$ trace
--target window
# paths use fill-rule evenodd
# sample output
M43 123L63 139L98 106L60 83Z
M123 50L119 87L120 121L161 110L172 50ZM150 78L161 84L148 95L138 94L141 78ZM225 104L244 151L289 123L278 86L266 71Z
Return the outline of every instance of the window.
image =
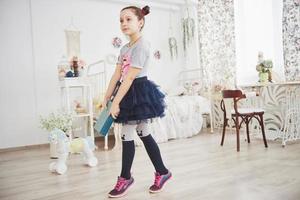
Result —
M236 48L237 81L238 85L250 84L257 83L258 79L258 73L255 67L257 63L258 52L261 51L264 53L264 59L271 59L273 62L273 70L280 78L284 80L284 67L283 58L282 35L282 1L264 0L240 0L234 1L235 5L235 26Z

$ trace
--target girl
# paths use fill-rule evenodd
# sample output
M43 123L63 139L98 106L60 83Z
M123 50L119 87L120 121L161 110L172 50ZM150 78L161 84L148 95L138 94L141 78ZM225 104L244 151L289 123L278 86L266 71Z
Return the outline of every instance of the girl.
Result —
M112 103L110 112L116 123L122 123L122 168L121 173L113 190L108 193L109 197L119 197L124 196L134 181L130 172L135 153L134 138L135 131L142 141L151 160L156 170L154 184L149 188L149 192L154 193L160 192L165 184L172 176L171 172L166 168L162 160L159 148L149 131L149 123L151 123L153 118L164 116L164 94L159 91L156 84L147 79L147 71L150 54L149 45L142 36L141 31L145 22L144 16L150 13L148 5L141 9L134 6L122 8L120 15L120 27L123 33L130 37L130 42L121 48L116 69L110 81L102 106L106 106L107 102L110 98L119 80L122 82L118 91Z

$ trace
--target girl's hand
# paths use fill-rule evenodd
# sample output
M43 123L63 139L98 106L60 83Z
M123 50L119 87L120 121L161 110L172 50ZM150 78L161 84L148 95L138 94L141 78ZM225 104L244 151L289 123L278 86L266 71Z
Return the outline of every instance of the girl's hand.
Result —
M116 119L119 114L120 111L119 104L117 104L114 102L113 101L110 111L110 113L113 118Z
M109 100L106 98L104 98L102 102L98 107L100 109L105 109L107 106L107 104Z

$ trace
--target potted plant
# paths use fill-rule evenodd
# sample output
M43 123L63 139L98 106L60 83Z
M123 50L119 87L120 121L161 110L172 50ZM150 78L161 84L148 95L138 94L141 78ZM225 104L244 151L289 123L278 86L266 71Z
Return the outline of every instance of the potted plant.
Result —
M262 52L259 52L258 57L258 64L256 65L256 69L259 73L259 82L265 83L266 82L272 82L272 72L273 64L272 60L264 60Z
M49 132L49 133L55 129L59 129L63 131L68 136L72 128L72 115L68 113L60 111L57 112L52 112L46 117L40 116L40 128L41 128ZM52 158L56 158L58 157L56 149L56 143L51 142L51 139L50 142L50 157Z

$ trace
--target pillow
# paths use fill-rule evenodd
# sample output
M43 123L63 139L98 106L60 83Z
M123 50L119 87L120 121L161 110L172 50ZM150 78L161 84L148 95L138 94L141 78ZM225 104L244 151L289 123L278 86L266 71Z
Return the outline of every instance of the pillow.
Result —
M197 81L188 81L184 83L184 87L186 90L185 94L188 95L192 96L196 96L200 94L201 92L201 86L199 82Z

